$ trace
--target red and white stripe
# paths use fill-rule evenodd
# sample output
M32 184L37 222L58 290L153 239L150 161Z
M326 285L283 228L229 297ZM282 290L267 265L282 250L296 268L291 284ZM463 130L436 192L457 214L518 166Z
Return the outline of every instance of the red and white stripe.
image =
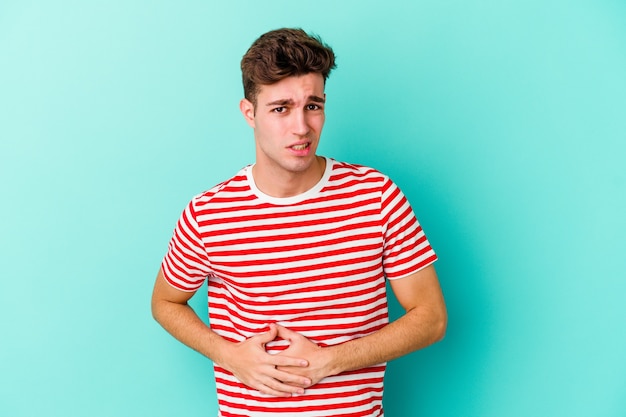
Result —
M194 198L181 215L162 265L164 275L171 285L184 291L196 291L208 277L208 305L211 328L227 340L238 342L268 329L268 323L278 323L300 333L322 346L338 344L375 332L388 323L385 280L405 277L434 262L437 258L404 195L390 179L374 169L327 160L326 170L319 184L304 194L283 200L265 195L254 186L250 167L246 167L231 179ZM216 365L215 372L220 415L224 417L293 415L304 416L382 416L383 378L386 364L328 377L301 395L285 399L267 396L242 384L230 373ZM284 348L284 340L268 344L268 351L277 352Z

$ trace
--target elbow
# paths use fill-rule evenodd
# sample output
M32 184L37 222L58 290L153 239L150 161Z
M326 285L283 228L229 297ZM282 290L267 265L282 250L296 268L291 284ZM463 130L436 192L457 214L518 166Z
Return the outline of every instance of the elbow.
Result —
M435 342L438 342L442 340L445 336L447 329L447 314L444 313L443 315L437 323L435 333Z
M445 336L447 330L447 326L448 318L446 310L444 306L439 313L435 315L435 319L432 326L432 333L433 343L441 341Z
M151 312L152 316L155 321L159 322L158 315L159 315L159 311L157 303L153 298L151 301Z
M153 297L151 301L151 313L154 320L160 324L162 320L164 308L163 301L155 297Z

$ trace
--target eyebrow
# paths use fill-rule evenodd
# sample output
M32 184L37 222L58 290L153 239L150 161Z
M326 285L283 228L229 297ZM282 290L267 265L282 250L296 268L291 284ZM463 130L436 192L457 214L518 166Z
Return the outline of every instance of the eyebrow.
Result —
M266 104L266 106L270 106L281 105L279 106L293 105L294 101L291 99L280 99ZM317 103L323 104L325 103L325 99L321 97L313 95L312 95L308 97L308 101L316 102Z

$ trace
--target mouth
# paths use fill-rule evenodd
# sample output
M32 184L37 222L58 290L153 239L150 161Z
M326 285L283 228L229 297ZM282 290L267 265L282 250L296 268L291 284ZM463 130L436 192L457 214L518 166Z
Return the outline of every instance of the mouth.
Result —
M303 143L290 146L290 149L292 149L296 151L302 151L310 147L310 143L308 142L304 143Z

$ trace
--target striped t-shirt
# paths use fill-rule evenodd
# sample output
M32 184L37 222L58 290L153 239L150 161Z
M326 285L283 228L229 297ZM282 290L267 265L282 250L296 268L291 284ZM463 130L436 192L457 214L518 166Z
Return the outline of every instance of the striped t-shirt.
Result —
M335 345L373 333L388 324L388 315L385 279L397 279L410 275L435 261L436 257L404 195L390 179L374 169L327 159L323 177L313 188L303 194L287 198L277 198L266 195L256 188L249 165L232 178L193 198L181 215L162 264L163 274L170 284L183 291L196 291L208 278L208 309L211 329L228 340L236 343L268 330L268 323L277 323L300 333L321 346ZM271 397L244 385L225 369L214 365L220 416L382 416L383 379L385 363L328 377L306 390L304 394L286 398ZM285 348L285 340L267 344L268 351L273 353Z

